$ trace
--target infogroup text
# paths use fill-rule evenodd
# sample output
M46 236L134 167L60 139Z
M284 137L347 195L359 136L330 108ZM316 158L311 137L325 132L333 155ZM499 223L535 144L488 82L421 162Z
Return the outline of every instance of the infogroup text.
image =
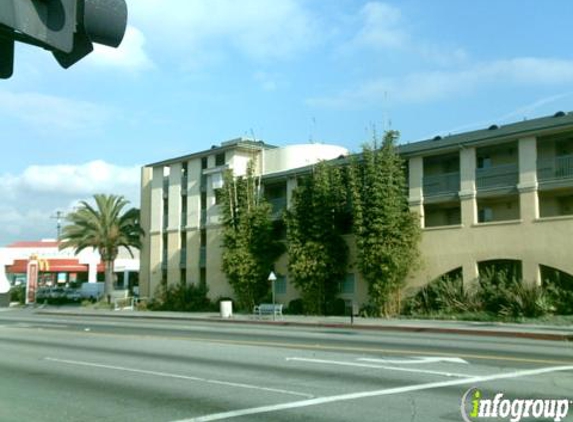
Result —
M568 399L512 399L504 398L504 393L496 393L494 397L490 399L484 398L482 391L476 388L470 388L463 396L461 406L462 419L466 422L472 422L484 418L497 418L501 420L508 420L511 422L519 422L523 418L533 418L547 420L552 420L556 422L562 421L567 415L572 401Z

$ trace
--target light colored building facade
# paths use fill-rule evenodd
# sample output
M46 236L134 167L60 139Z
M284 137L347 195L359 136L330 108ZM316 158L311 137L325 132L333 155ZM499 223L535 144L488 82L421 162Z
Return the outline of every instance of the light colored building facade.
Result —
M558 112L553 116L529 120L499 127L494 125L484 130L469 132L402 146L399 151L408 162L409 174L409 198L411 209L419 214L423 232L421 247L423 263L411 282L415 285L421 285L444 274L456 271L462 274L465 284L474 281L487 263L498 261L513 262L517 267L525 283L540 283L546 273L556 270L573 275L573 114Z
M422 264L411 276L408 286L415 288L448 273L462 275L465 283L472 283L487 264L498 262L514 264L526 282L539 283L547 271L558 270L573 275L573 114L558 113L553 116L402 145L398 149L407 163L410 210L419 214L423 232L421 244ZM212 299L234 295L221 270L221 239L220 212L216 203L216 190L222 186L222 172L230 167L236 175L244 174L249 160L256 160L258 174L262 175L265 195L273 206L275 217L290 204L297 177L307 172L319 160L336 159L347 152L340 147L314 144L277 148L263 143L237 139L198 153L148 165L142 169L142 224L146 234L141 255L140 287L142 296L152 296L160 281L172 283L181 281L206 283ZM346 279L340 281L342 298L364 303L368 298L367 289L356 270L350 266ZM287 304L299 294L288 281L287 266L288 258L285 254L275 265L279 277L276 287L278 301ZM351 264L356 261L352 236L348 236Z
M209 289L209 296L214 299L234 295L221 270L222 262L220 211L217 201L217 190L223 187L223 173L230 168L237 177L246 173L249 162L255 163L255 174L266 177L299 168L305 168L322 160L330 160L348 153L346 149L338 146L318 144L296 145L279 148L260 141L238 138L223 143L208 150L148 165L142 168L141 197L141 224L146 234L141 252L140 291L142 296L152 297L161 282L171 284L183 281L187 283L205 283ZM296 185L296 176L292 175L289 180L281 178L282 187L275 191L272 186L265 187L265 191L277 214L289 202L292 191ZM285 281L281 278L278 284Z

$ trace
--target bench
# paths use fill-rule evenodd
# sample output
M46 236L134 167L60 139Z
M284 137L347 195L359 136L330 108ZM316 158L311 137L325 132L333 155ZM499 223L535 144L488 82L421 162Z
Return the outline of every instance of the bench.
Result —
M259 317L267 315L278 316L282 317L283 304L260 304L253 307L253 314Z

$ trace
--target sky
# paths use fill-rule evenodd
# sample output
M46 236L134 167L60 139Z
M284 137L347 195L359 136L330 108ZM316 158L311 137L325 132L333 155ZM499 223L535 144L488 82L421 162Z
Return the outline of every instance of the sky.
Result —
M67 70L61 69L49 51L18 43L13 78L0 81L0 118L2 154L0 160L0 246L19 240L34 240L56 237L56 211L68 212L80 200L87 200L95 193L122 194L138 207L141 165L210 148L214 145L239 136L254 137L279 146L312 142L336 144L357 152L372 136L373 131L398 130L404 143L460 132L573 110L573 56L571 23L573 4L570 0L483 0L479 1L435 0L369 1L355 0L127 0L129 15L127 32L119 49L96 45L93 53Z

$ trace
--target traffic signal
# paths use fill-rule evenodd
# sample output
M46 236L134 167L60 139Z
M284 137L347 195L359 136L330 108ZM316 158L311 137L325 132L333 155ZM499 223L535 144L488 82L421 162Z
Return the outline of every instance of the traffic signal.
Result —
M66 69L93 51L93 42L113 47L118 47L124 36L127 23L127 6L125 0L0 0L0 78L8 78L12 75L13 63L14 42L18 41L38 46L51 51L60 65Z

